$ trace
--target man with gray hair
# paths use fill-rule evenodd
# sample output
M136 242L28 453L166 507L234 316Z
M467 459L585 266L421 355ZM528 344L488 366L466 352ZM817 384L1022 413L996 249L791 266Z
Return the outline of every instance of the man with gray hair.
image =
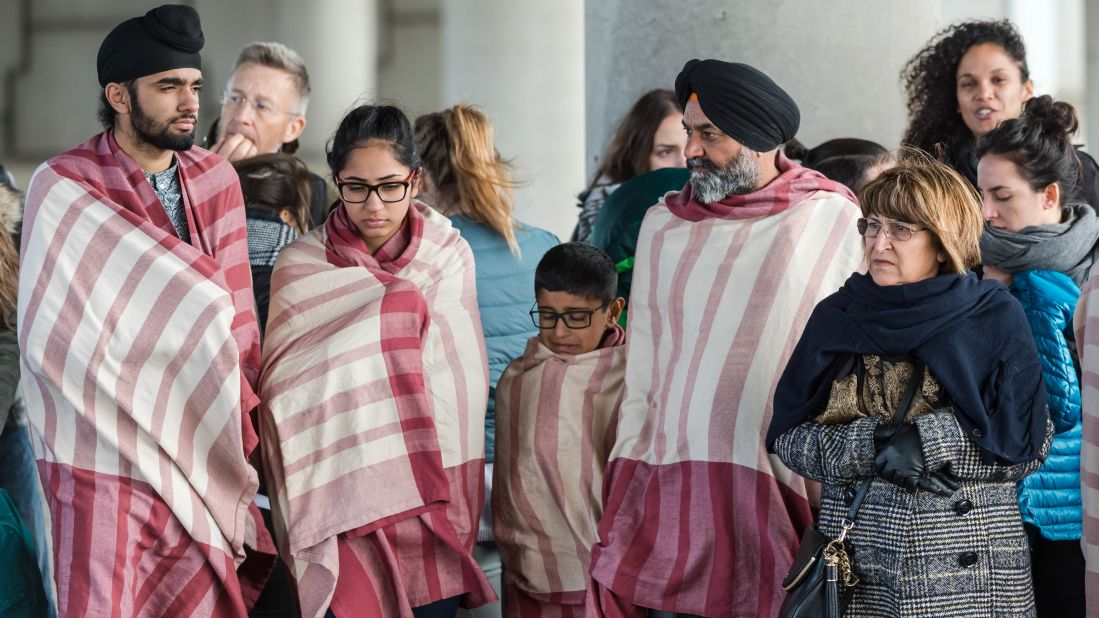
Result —
M240 51L222 97L221 114L207 138L210 150L234 162L262 154L279 152L294 153L298 147L298 140L307 124L305 115L311 90L308 71L300 55L286 45L275 42L251 42ZM312 192L310 212L313 226L324 220L328 203L326 185L321 177L313 175L310 185Z

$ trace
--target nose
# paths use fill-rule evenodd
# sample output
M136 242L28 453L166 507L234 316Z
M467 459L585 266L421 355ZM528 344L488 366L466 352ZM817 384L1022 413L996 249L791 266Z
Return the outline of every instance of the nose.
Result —
M683 151L684 167L686 159L700 157L704 155L704 150L701 145L701 138L695 135L689 135L687 141L687 143Z
M676 152L676 158L674 163L674 167L682 168L686 167L686 157L683 149Z
M887 235L885 229L879 231L877 236L872 239L873 241L871 245L876 251L883 251L892 246L892 239Z
M977 97L980 100L992 99L994 91L991 82L987 81L981 81L978 86Z
M363 205L369 212L379 212L383 210L386 204L381 199L376 190L372 191Z
M560 317L557 321L553 329L554 335L560 338L566 336L568 333L568 329L564 322L564 318Z
M189 88L183 88L184 93L183 98L179 106L180 111L192 113L197 113L199 109L199 93Z
M986 197L986 198L982 200L982 206L981 210L982 216L985 221L990 221L996 217L997 213L995 208Z

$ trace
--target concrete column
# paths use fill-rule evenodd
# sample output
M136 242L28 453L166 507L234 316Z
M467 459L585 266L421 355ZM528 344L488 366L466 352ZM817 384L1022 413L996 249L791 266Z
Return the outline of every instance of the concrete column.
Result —
M810 0L776 0L764 5L747 0L697 0L688 4L663 0L597 0L586 3L588 171L592 170L617 122L639 95L653 87L673 88L675 78L687 59L712 58L749 63L768 74L794 97L802 112L800 139L809 146L835 137L858 137L877 141L890 148L897 145L907 120L899 74L904 62L922 47L938 26L939 3L856 0L840 3L823 3Z
M1099 118L1099 78L1085 79L1086 98L1085 110L1089 118ZM1099 70L1099 37L1091 36L1086 39L1086 75L1092 75ZM1099 0L1087 0L1085 7L1085 26L1087 32L1099 32ZM1094 156L1099 151L1099 122L1089 122L1087 132L1083 134L1086 149Z
M323 161L324 146L335 131L341 118L358 103L373 102L377 92L378 10L376 0L314 0L310 2L283 0L279 5L278 40L296 50L304 58L310 74L312 95L307 113L308 125L301 139L302 155L305 159Z
M535 0L447 0L441 4L442 28L442 99L445 106L461 102L472 103L483 109L495 124L497 148L505 158L512 158L522 174L531 180L530 186L519 191L518 217L525 222L547 229L566 239L570 235L578 214L575 195L584 188L584 122L585 104L584 71L584 6L582 1L542 2Z

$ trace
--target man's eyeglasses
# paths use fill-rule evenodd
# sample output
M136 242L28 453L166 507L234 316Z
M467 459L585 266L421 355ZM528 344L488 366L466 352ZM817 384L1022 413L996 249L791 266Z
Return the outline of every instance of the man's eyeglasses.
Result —
M389 181L375 185L359 182L342 182L337 178L335 182L341 198L346 203L363 203L368 200L372 192L376 192L381 201L387 203L395 203L404 199L412 182L415 171L414 169L404 181Z
M888 222L884 224L877 221L864 218L857 219L857 227L859 234L867 238L876 238L883 229L887 237L897 241L905 241L910 240L914 233L927 230L928 228L921 228L899 223Z
M223 93L222 102L222 106L229 110L235 110L243 108L249 105L255 110L256 114L267 119L273 119L282 114L299 115L295 112L286 112L278 109L263 100L251 99L243 94L236 92Z
M591 310L572 310L560 313L548 310L538 309L536 304L529 313L535 326L543 330L549 330L555 328L559 319L564 321L565 326L570 329L580 329L590 327L594 313L607 307L609 302Z

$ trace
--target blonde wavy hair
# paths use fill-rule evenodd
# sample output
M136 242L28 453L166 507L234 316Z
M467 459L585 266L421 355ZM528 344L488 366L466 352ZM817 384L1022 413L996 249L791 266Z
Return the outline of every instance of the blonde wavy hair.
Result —
M864 217L875 215L926 227L931 232L935 245L946 257L939 272L955 272L963 274L980 263L979 241L984 227L980 200L976 191L957 171L918 148L906 147L897 152L895 166L883 172L879 177L865 185L858 193L859 203Z
M519 255L514 216L514 191L525 182L515 177L512 163L502 158L495 148L493 127L485 114L470 105L457 105L443 111L420 116L415 122L415 142L420 153L423 166L433 185L433 206L448 214L461 214L489 227L503 236L512 252Z

